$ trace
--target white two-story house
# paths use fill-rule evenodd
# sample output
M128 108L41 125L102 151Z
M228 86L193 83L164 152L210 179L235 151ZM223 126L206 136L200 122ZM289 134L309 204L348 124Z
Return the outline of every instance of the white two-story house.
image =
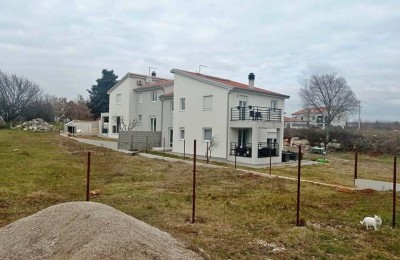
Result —
M213 144L211 152L213 157L221 158L230 161L235 160L235 151L238 162L256 165L266 164L266 157L272 157L272 162L280 162L283 145L283 136L284 124L283 120L285 99L289 98L289 96L254 87L255 76L252 72L249 76L249 83L245 84L221 78L177 69L170 70L174 75L174 101L175 107L173 113L173 140L172 151L178 153L184 153L183 139L186 143L186 153L193 154L193 140L197 141L197 155L206 155L207 145Z
M316 127L324 129L326 124L326 107L322 107L318 109L314 108L303 109L296 112L292 113L292 118L298 120L300 120L307 123L305 127ZM343 128L347 125L346 124L347 118L344 116L337 116L339 117L335 117L331 123L332 126L339 126Z
M109 97L109 113L101 113L100 128L100 133L111 138L118 138L118 134L119 130L127 130L134 121L138 122L133 130L136 131L161 131L162 127L162 121L163 105L159 97L173 92L173 81L157 77L153 71L152 77L139 74L130 73L126 74L123 78L108 91Z
M173 152L180 154L193 154L193 141L197 140L197 155L206 156L207 146L211 146L211 157L234 161L235 155L238 162L256 165L266 164L269 156L273 162L280 162L283 145L283 136L284 122L283 118L285 101L289 96L255 87L255 77L252 72L248 78L248 84L241 83L208 75L176 69L172 69L174 80L165 79L129 73L112 88L108 92L110 100L109 113L102 113L101 127L108 137L117 138L119 130L128 130L124 126L135 120L141 122L132 131L160 131L165 145L171 147Z

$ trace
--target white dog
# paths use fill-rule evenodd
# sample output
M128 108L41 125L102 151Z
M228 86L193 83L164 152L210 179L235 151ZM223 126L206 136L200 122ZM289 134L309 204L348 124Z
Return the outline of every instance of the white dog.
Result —
M375 217L366 217L362 220L364 221L360 221L361 224L365 224L368 231L369 227L374 227L375 230L379 230L380 226L381 226L382 222L381 218L379 216L375 215Z

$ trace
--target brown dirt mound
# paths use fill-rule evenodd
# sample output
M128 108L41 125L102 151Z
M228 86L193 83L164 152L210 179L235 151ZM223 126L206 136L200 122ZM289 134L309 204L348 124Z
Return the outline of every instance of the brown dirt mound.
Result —
M69 202L50 207L28 217L19 220L0 229L0 259L153 259L204 259L195 253L185 248L184 244L173 238L168 234L113 208L99 203L89 202Z

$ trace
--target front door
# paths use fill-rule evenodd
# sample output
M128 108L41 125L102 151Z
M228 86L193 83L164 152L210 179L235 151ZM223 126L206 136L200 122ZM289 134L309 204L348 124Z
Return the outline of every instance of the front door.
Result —
M238 147L242 147L242 148L246 147L248 136L248 129L239 129L238 132Z

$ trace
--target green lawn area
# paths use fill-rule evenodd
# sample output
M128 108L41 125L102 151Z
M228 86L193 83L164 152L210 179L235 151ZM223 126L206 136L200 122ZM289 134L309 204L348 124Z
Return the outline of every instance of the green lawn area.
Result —
M400 230L390 228L392 200L391 192L372 192L341 190L305 183L301 185L301 217L305 227L295 227L296 209L296 182L280 179L262 177L228 168L212 168L198 167L197 182L197 222L190 225L192 165L127 155L77 142L54 133L31 133L23 131L0 130L0 227L52 205L63 202L85 200L86 151L92 151L92 189L99 189L102 193L91 200L109 205L162 230L187 243L190 249L202 248L215 259L330 259L394 259L400 255ZM353 167L352 154L327 154L331 164L304 166L302 172L304 178L352 186ZM361 156L359 177L391 181L391 158L370 158ZM381 216L383 225L380 231L365 230L358 222L363 218L375 214ZM296 177L297 167L273 167L273 174ZM314 157L306 153L306 159ZM269 172L265 168L257 171Z

